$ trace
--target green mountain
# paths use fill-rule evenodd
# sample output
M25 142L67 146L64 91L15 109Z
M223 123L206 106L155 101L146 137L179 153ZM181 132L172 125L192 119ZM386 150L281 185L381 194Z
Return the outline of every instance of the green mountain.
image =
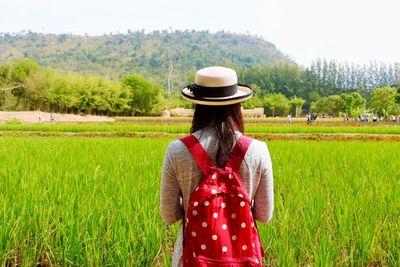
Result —
M239 68L244 68L271 64L279 62L293 62L290 58L282 53L271 43L266 41L260 37L241 34L235 34L222 31L216 33L190 30L169 32L165 30L147 34L143 31L129 32L125 34L112 34L100 36L82 36L67 34L45 34L28 32L23 34L0 33L0 64L8 62L14 59L29 58L36 60L41 66L50 67L63 72L72 72L80 74L87 74L100 75L113 79L118 79L127 74L138 73L153 81L161 84L167 89L169 80L176 88L185 85L196 69L217 64Z

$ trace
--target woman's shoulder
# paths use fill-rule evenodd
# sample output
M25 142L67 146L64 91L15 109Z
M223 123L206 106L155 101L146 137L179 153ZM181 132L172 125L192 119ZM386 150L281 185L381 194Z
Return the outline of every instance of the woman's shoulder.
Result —
M257 162L261 162L268 161L268 160L270 156L267 144L264 142L256 139L252 139L252 141L250 145L246 154L246 156L251 158Z
M168 146L166 154L172 154L177 155L175 154L180 154L185 151L187 150L185 146L181 140L180 139L176 139L178 140L171 141Z
M264 142L256 139L252 139L251 143L249 147L252 151L253 152L263 152L268 151L267 144Z

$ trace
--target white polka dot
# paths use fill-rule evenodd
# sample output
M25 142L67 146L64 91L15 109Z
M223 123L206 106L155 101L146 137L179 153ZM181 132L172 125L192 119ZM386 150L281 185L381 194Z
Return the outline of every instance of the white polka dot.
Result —
M255 261L258 265L259 261L256 257Z
M226 203L221 203L221 207L224 208L226 208Z
M254 223L251 223L251 227L254 228Z
M186 219L186 223L189 223L189 219L187 217Z
M245 206L245 202L243 201L241 201L240 204L241 207L244 207Z
M225 230L227 229L227 225L226 224L222 224L222 229Z
M255 244L253 242L252 244L253 248L255 248Z
M233 241L237 240L237 236L236 235L232 235L232 239Z
M196 192L199 188L198 185L195 189Z
M230 178L228 179L233 179L233 175L231 174L230 173L228 177Z
M207 223L205 222L203 222L202 225L203 228L206 228L207 227Z
M242 250L245 250L243 251L247 250L247 245L243 245L242 248Z
M209 204L209 201L205 201L204 204L206 206L210 205Z
M198 206L198 202L196 201L194 202L193 203L194 206Z
M231 216L232 219L235 219L236 217L236 213L232 213Z
M212 194L216 194L218 192L214 189L212 189L211 192Z
M196 257L196 255L194 251L193 253L193 257Z
M227 252L228 248L225 246L223 246L222 249L223 252Z
M242 228L245 228L246 227L246 223L243 222L241 225Z
M215 240L217 240L217 235L213 234L215 235L212 235L212 239Z
M201 247L202 250L205 250L206 249L206 245L204 244L202 244Z
M234 197L234 194L230 194L231 197Z
M242 194L238 194L239 197L243 198L243 195Z
M198 214L197 210L193 210L192 213L193 215L197 215Z
M214 212L213 215L214 218L217 218L218 217L218 213L216 212Z
M196 232L192 231L194 232L191 233L194 238L197 234L196 233Z
M216 179L216 174L213 174L212 177L212 179Z

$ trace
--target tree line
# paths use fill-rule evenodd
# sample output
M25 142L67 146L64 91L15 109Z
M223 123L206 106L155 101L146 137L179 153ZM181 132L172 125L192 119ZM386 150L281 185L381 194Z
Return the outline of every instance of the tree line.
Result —
M308 110L303 109L306 100L300 97L295 96L289 99L281 93L271 93L262 98L255 96L242 105L246 108L264 107L264 111L267 116L285 116L289 114L296 116L304 115L310 113L335 117L342 115L353 117L371 112L379 116L387 118L391 115L400 115L400 88L385 86L386 87L373 88L369 102L364 96L357 92L337 94L318 98L317 100L312 102Z
M317 60L312 63L310 67L304 68L298 65L284 62L265 66L238 70L239 79L242 83L251 84L256 95L246 105L247 107L264 106L267 114L282 116L289 114L298 115L300 109L305 113L316 113L337 116L341 113L345 113L351 116L364 113L368 110L384 116L388 114L399 114L398 100L400 81L400 63L388 64L372 62L366 65L344 64L333 61Z
M160 86L145 79L143 76L134 74L124 76L120 81L110 80L100 76L68 74L62 74L50 68L42 68L34 60L26 60L13 61L7 64L0 65L0 90L0 110L38 110L54 112L109 115L151 114L156 112L156 104L162 96L162 90Z
M354 65L341 65L334 62L316 61L307 69L294 64L280 63L261 67L247 68L239 68L234 66L237 70L240 82L250 84L254 91L254 97L243 104L245 108L264 107L266 116L285 116L290 114L296 117L309 112L334 116L338 116L341 112L351 116L363 114L368 110L382 116L388 116L392 114L400 114L400 91L399 87L400 75L399 65L375 65L358 67ZM0 110L39 110L57 112L108 115L158 115L164 107L170 108L183 107L190 108L191 104L181 98L177 92L171 95L161 86L137 74L129 74L124 76L119 80L113 80L100 76L71 74L63 74L51 68L43 68L36 61L25 59L0 65L0 90ZM188 83L193 82L194 71L186 78ZM375 69L379 74L374 73Z

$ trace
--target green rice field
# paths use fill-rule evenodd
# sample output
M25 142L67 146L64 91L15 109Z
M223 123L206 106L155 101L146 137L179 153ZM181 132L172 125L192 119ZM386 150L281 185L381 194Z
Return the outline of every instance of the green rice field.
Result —
M190 124L175 124L171 123L165 124L134 123L130 124L116 124L99 123L95 124L29 124L7 125L0 125L0 131L23 131L46 132L118 132L122 133L131 132L158 132L175 134L184 133L189 133L190 129ZM330 134L339 133L379 134L387 134L400 135L400 125L378 125L374 126L362 125L350 125L346 126L326 125L252 125L250 124L246 126L246 133L277 133L281 134L292 133L298 134L303 133Z
M159 189L160 171L166 147L172 138L32 137L27 136L19 137L2 136L0 143L0 266L91 266L169 266L173 243L180 225L164 226L159 214ZM273 141L268 143L274 167L275 197L275 208L273 220L267 225L259 225L263 244L266 251L265 266L400 266L400 142L361 142ZM149 125L112 125L17 125L15 130L23 130L27 127L65 131L88 129L105 131L111 129L134 131ZM187 132L190 127L173 125L170 131ZM1 125L2 132L11 125ZM249 131L259 130L248 126ZM161 128L167 132L171 128ZM269 130L274 127L264 126Z

